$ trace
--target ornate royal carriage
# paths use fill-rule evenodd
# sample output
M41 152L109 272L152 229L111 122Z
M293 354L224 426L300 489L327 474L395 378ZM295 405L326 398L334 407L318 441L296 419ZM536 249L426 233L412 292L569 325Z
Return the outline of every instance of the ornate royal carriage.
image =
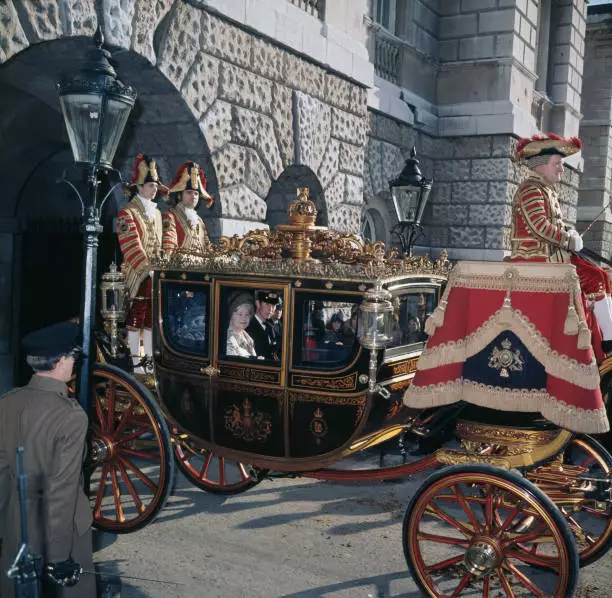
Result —
M177 253L156 263L154 283L154 362L148 379L137 381L129 373L122 343L117 341L120 275L111 272L102 288L106 330L99 339L101 363L94 371L91 493L96 526L119 532L136 530L152 520L164 504L170 490L174 462L193 483L207 491L226 493L242 492L269 476L293 474L342 481L390 480L440 467L413 497L404 519L403 542L408 566L421 589L430 596L499 595L570 596L574 589L579 565L591 563L607 551L611 543L610 484L612 457L593 438L564 431L537 417L527 418L459 403L416 410L403 405L402 396L414 376L426 339L424 323L440 302L451 268L446 258L412 257L314 226L314 206L303 193L290 209L290 223L273 232L257 231L240 238L223 238L200 255ZM229 300L238 293L256 298L260 292L277 295L284 307L282 333L271 356L239 356L228 351ZM405 442L410 438L434 439L421 445L424 455L366 469L353 469L347 457L395 439Z

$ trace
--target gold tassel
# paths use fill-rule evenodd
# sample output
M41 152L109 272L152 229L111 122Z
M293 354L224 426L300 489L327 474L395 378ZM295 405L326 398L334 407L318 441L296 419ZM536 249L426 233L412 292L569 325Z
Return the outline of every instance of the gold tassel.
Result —
M435 333L436 329L441 327L444 322L444 318L447 301L442 300L432 313L425 323L424 328L426 334L431 336Z
M504 299L502 307L500 311L499 323L507 325L511 323L513 314L513 308L511 303L510 292L508 291Z
M578 340L577 345L578 349L584 350L589 348L591 345L591 332L588 327L583 321L579 325Z
M567 314L565 319L564 328L564 334L569 335L578 335L580 326L579 325L579 319L572 301L570 301Z

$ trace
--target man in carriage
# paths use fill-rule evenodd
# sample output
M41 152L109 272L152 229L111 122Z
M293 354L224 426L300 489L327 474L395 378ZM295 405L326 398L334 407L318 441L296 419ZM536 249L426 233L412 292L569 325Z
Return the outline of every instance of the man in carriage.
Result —
M610 282L604 271L574 254L583 248L579 233L564 224L554 184L560 182L563 172L563 159L579 151L582 146L578 138L566 139L550 134L518 141L517 156L533 171L518 190L513 201L511 251L509 259L503 262L459 262L454 268L440 303L425 325L430 336L412 384L405 393L404 402L411 407L425 408L462 401L498 410L539 413L554 424L576 432L602 433L610 429L599 386L599 374L596 357L603 358L601 339L612 340L612 314L610 308Z
M159 192L166 193L169 189L161 184L155 161L147 156L138 154L133 169L132 177L126 191L129 201L125 207L119 211L117 219L117 232L123 257L122 269L126 277L126 282L131 303L127 318L128 332L128 342L135 366L141 362L141 332L145 355L152 355L152 292L151 259L161 256L162 242L162 217L154 200Z

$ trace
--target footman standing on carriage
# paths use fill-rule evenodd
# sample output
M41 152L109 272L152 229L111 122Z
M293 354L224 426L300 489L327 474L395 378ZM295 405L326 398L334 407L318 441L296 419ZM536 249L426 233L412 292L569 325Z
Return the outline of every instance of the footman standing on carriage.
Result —
M213 197L206 191L207 181L205 176L199 165L192 161L186 161L179 169L172 181L169 191L173 207L163 214L163 233L162 244L164 255L170 257L177 249L197 254L201 254L206 250L209 240L205 223L196 211L199 201L204 199L207 208L211 208L213 204Z
M15 456L17 447L24 446L25 468L28 477L27 492L28 534L31 553L42 556L45 564L43 571L43 596L96 598L95 579L93 575L81 576L82 568L93 571L91 533L92 515L88 500L83 490L82 469L88 423L87 416L77 401L68 395L66 384L72 376L75 361L78 326L73 322L63 322L30 334L22 340L28 363L35 372L27 386L13 390L0 399L0 597L13 598L13 582L5 575L17 553L21 542L18 491Z
M425 408L462 401L496 410L537 413L562 428L587 434L608 432L609 425L600 390L596 354L603 356L599 339L612 339L612 318L610 312L609 281L604 271L571 253L582 249L582 240L577 232L564 224L554 184L560 182L563 172L563 159L581 150L580 140L548 136L519 140L516 157L526 162L532 173L519 188L513 201L512 252L508 262L460 262L454 267L442 299L424 326L430 337L418 363L416 375L404 396L404 402L410 407ZM597 322L590 317L591 305Z
M143 154L139 154L134 165L131 180L126 189L130 202L117 214L117 232L123 257L122 269L125 275L131 304L127 319L128 331L128 342L135 366L141 361L140 351L141 331L143 339L144 355L152 355L152 292L151 259L161 256L162 242L162 216L154 200L158 192L166 193L168 188L161 184L155 161ZM141 367L135 371L144 371Z

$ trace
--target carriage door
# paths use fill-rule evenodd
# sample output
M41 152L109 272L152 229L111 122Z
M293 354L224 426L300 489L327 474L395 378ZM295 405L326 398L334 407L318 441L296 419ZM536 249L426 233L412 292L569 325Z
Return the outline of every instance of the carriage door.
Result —
M280 457L285 455L285 386L287 331L284 320L291 316L287 303L288 285L270 281L242 282L234 280L218 280L215 295L217 314L214 337L215 365L219 370L219 375L215 378L216 394L213 400L212 432L214 445L253 454ZM281 320L275 319L277 306L283 306Z
M155 306L156 311L154 344L155 370L159 394L166 409L180 427L206 440L210 440L210 414L209 395L210 377L205 373L209 364L211 292L211 283L179 278L175 280L170 272L158 281Z

